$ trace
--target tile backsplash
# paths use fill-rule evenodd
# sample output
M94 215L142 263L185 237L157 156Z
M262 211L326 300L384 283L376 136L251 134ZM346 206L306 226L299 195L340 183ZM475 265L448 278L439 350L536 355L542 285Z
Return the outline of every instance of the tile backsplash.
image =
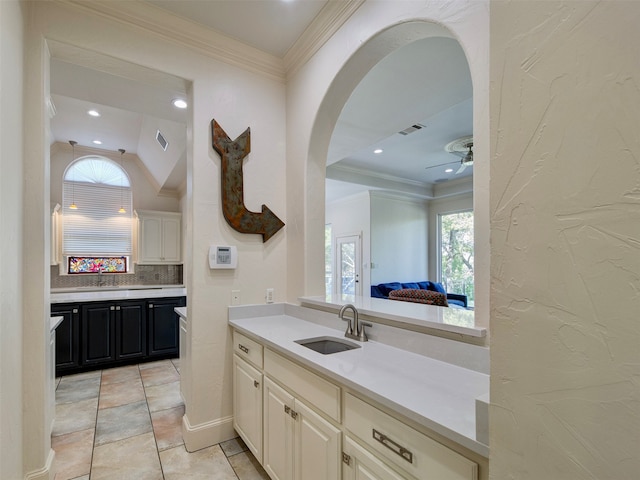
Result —
M135 285L174 285L183 283L183 265L135 265L135 273L131 274L114 274L102 273L103 281L108 285L118 286ZM51 288L69 288L91 286L97 285L98 281L98 274L66 275L59 275L59 267L54 265L50 270L50 278Z

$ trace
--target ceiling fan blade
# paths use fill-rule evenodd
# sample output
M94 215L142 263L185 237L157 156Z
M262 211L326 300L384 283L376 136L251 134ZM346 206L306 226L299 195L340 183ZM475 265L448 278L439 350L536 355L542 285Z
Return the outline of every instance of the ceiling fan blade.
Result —
M459 174L463 172L467 166L467 164L462 163L459 169L457 170L455 174Z
M449 162L437 165L432 166L428 166L424 168L427 169L435 168L439 167L456 163L460 163L457 161L451 161L453 162Z

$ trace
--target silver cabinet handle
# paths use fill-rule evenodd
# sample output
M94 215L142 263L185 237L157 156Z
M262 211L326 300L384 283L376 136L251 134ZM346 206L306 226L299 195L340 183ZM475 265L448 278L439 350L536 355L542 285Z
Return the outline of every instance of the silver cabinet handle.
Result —
M121 310L121 308L118 304L118 306L116 306L116 310L119 311Z
M72 309L72 313L77 314L79 310L76 308L77 309Z
M115 306L110 306L110 310L113 311L115 310Z
M154 307L154 305L153 304L149 304L148 308L151 309L155 308Z
M408 450L392 440L385 435L373 429L373 438L392 451L410 463L413 463L413 454Z
M247 354L249 353L249 349L241 344L238 344L238 348L242 351Z

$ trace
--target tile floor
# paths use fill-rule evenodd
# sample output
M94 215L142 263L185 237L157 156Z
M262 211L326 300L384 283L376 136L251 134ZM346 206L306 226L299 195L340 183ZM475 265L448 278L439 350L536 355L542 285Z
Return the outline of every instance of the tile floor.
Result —
M268 476L239 438L192 453L186 452L181 435L181 425L184 407L179 391L179 359L161 361L65 376L56 380L56 415L52 435L52 447L56 453L54 464L55 480L205 480L269 480Z

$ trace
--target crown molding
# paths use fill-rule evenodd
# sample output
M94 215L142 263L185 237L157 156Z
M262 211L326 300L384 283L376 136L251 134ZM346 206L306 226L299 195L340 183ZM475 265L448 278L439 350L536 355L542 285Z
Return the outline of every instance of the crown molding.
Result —
M288 78L294 75L335 33L352 15L366 0L330 0L284 56L284 67Z
M281 82L285 82L285 70L283 60L253 47L249 46L227 36L189 20L179 17L149 3L137 1L115 2L94 2L78 0L54 0L57 3L76 10L100 16L151 32L173 42L187 47L201 54L250 71L261 74Z

